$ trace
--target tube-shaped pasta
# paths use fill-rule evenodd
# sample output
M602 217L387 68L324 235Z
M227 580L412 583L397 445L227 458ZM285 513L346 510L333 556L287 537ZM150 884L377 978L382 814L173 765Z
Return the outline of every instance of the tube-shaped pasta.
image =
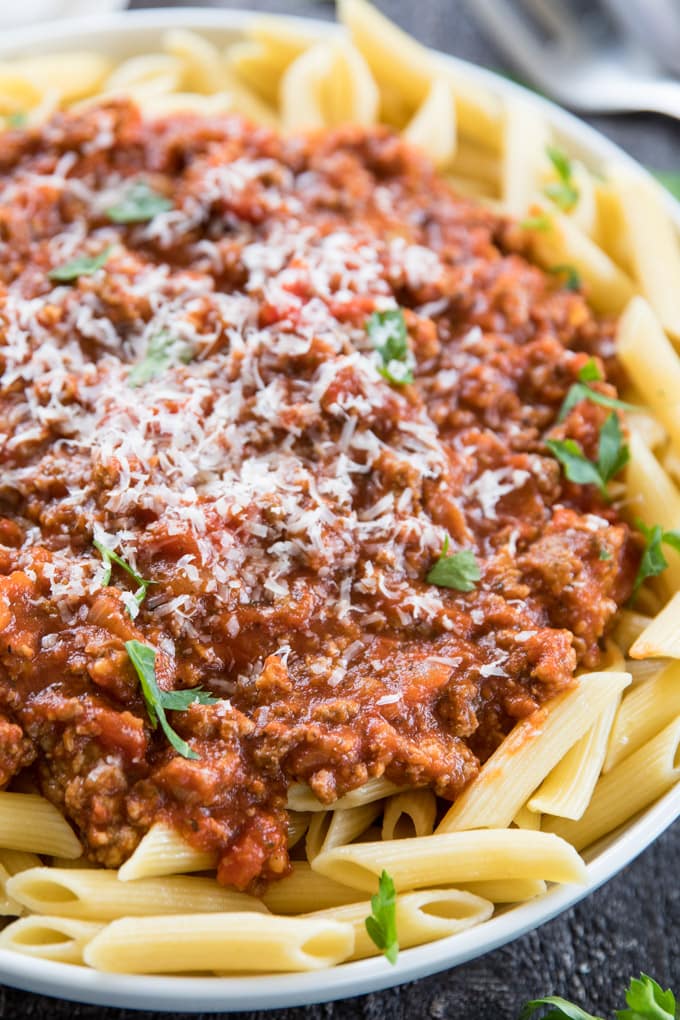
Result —
M324 875L312 870L309 863L305 861L294 861L292 865L292 872L284 878L269 885L262 897L263 903L272 913L285 915L303 913L316 909L331 908L355 901L361 896L356 889L343 885Z
M656 675L639 683L626 692L612 727L607 754L604 765L604 773L608 772L624 759L644 745L680 714L680 663L674 662L661 668L658 662Z
M85 946L105 927L98 923L52 916L32 915L13 922L0 933L0 948L12 950L41 959L45 959L65 963L82 964Z
M546 148L550 139L550 133L546 120L533 104L523 99L512 97L507 100L505 106L505 126L502 171L502 203L512 215L521 216L525 214L539 186L540 169L545 161Z
M368 828L380 812L382 802L374 801L367 804L343 810L322 813L318 812L312 814L306 841L306 854L310 861L319 853L351 842Z
M11 876L27 869L41 866L42 862L38 854L15 850L0 849L0 863Z
M253 911L266 913L267 909L258 899L220 886L212 879L179 876L143 879L122 884L114 871L35 868L18 873L7 882L8 893L31 911L86 920L104 921L126 916L140 916L153 914L173 914L192 911L201 912Z
M354 950L354 930L352 925L325 918L318 919L265 916L253 913L213 914L193 913L175 916L170 924L167 917L126 917L111 923L86 946L83 959L89 965L103 971L127 973L173 973L191 971L285 972L314 970L335 965L348 958Z
M656 736L620 763L600 779L586 812L580 820L552 819L544 820L544 828L568 841L578 849L588 846L616 828L658 798L680 779L680 716Z
M458 888L471 892L495 903L513 903L527 901L545 893L547 889L546 882L540 879L525 878L510 880L489 880L458 884Z
M216 855L212 852L196 850L173 828L163 823L156 823L146 833L133 853L118 871L118 878L123 882L149 877L178 874L189 872L209 870L216 866Z
M630 647L636 639L646 628L651 622L653 618L644 614L628 609L622 609L617 616L614 633L615 640L618 646L627 654Z
M282 76L279 89L279 98L283 129L290 131L320 129L327 125L327 113L324 107L324 84L331 76L335 57L331 44L326 42L319 42L306 51L293 62Z
M540 813L530 810L528 805L523 805L514 816L512 824L521 829L535 830L540 830L541 824Z
M629 650L629 656L633 659L641 659L665 657L675 659L680 659L680 592L676 592L657 616L653 618L643 632L638 636Z
M419 789L398 794L390 798L386 803L383 817L382 832L382 838L387 840L409 836L423 836L430 835L433 831L436 814L436 798L430 789Z
M11 877L9 871L0 863L0 916L6 917L9 916L19 916L25 912L23 906L5 892L7 882Z
M44 798L36 794L13 793L1 792L0 797L0 846L7 849L74 858L81 856L82 848L71 828L56 808Z
M531 811L573 819L579 819L586 810L604 763L610 731L622 697L618 691L599 715L593 726L567 753L555 767L527 803Z
M428 93L403 132L404 139L411 144L420 148L429 156L437 167L441 168L450 165L455 155L457 141L454 99L450 82L443 77L435 77L432 81Z
M395 918L400 950L456 934L488 919L493 912L493 904L487 900L467 892L450 889L429 889L425 891L407 893L396 898ZM329 910L321 910L305 915L313 919L330 918L353 925L355 936L355 947L351 959L355 960L377 955L381 952L369 937L365 925L365 918L371 914L371 902L362 901Z
M477 777L454 804L439 825L437 833L484 827L504 827L509 825L516 813L565 754L590 728L593 718L601 713L614 696L630 683L630 674L624 672L602 671L582 675L578 680L578 685L560 694L530 716L518 723L484 765Z
M631 513L649 526L660 524L664 530L680 528L680 492L636 430L631 426L629 436L630 460L626 468L626 483ZM669 596L680 589L680 555L672 548L663 547L669 566L660 576L657 582Z
M307 831L312 817L311 813L288 811L288 835L287 844L289 850L298 844Z
M313 869L340 882L368 892L374 892L383 868L391 875L398 891L441 885L451 885L486 880L536 878L559 882L585 882L585 865L571 845L546 833L516 829L494 829L450 833L419 838L381 842L351 844L318 856L313 863Z
M174 28L165 32L161 39L163 50L180 61L183 67L182 85L189 90L208 95L222 91L227 84L224 64L216 47L200 34L181 28Z
M680 357L663 330L661 324L648 303L641 297L635 297L630 303L619 321L616 340L617 354L647 404L653 411L667 431L676 450L680 452L680 406L676 395L680 392ZM680 304L678 325L680 328Z
M325 804L318 800L309 787L303 784L292 784L288 791L288 809L298 811L325 811L342 810L355 807L390 796L404 789L382 777L371 778L364 784L330 804Z

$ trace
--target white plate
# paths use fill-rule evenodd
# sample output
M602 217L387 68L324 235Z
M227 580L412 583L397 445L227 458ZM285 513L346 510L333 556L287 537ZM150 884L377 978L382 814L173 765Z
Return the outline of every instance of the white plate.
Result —
M68 999L113 1006L190 1012L255 1010L309 1004L363 994L417 979L465 962L513 940L572 906L627 865L680 815L680 785L627 826L600 843L597 852L589 856L587 887L557 886L540 898L504 911L482 925L446 939L401 952L396 968L383 958L369 959L318 972L246 978L193 978L110 975L67 964L52 963L0 950L0 981L24 989ZM171 27L196 28L220 46L236 38L251 12L177 8L138 11L64 22L6 33L0 41L0 57L83 48L101 49L117 57L157 48L160 32ZM595 168L614 160L638 167L629 156L594 130L551 103L494 74L454 58L447 58L484 86L500 94L519 93L541 109L567 147ZM668 197L669 213L680 228L680 206ZM316 21L313 26L332 33L334 26ZM308 19L294 19L302 25L311 23Z

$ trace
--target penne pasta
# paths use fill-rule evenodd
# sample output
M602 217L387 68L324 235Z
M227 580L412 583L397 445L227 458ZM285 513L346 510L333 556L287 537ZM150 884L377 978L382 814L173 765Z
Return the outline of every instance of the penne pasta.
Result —
M128 973L173 973L191 971L285 972L314 970L335 965L350 957L354 948L354 930L352 925L325 918L319 919L266 916L254 913L212 914L191 913L177 916L169 926L166 918L151 916L119 919L108 925L86 945L83 956L86 963L102 971Z
M369 780L364 784L335 801L327 805L318 800L309 787L302 784L292 784L288 791L288 810L303 811L325 811L342 810L379 800L397 793L404 792L402 788L382 777L378 777Z
M623 609L618 615L614 632L614 640L626 655L636 638L647 628L653 618L644 614L628 609Z
M550 819L544 821L544 828L566 840L578 850L589 846L621 825L666 792L680 777L680 717L677 717L655 737L621 761L599 780L586 812L580 820Z
M86 945L105 927L101 924L68 918L44 915L32 915L12 922L0 932L0 949L8 949L40 959L73 964L84 964L83 956Z
M478 896L459 890L433 889L427 891L408 893L397 898L395 916L400 950L456 934L488 919L493 912L493 903ZM350 959L355 960L377 955L381 952L367 934L365 920L371 913L371 902L361 901L329 910L321 910L305 915L311 919L327 918L353 925L355 939L355 948Z
M673 658L680 658L680 593L678 591L637 637L631 646L628 653L632 659L642 659L662 657Z
M680 528L680 492L661 466L654 455L634 428L630 428L629 443L630 459L626 469L626 483L631 515L640 519L649 526L659 525L665 530ZM668 567L659 578L658 585L669 597L680 588L680 555L672 548L664 547L664 555L668 562ZM636 605L640 603L639 596Z
M433 79L426 96L410 121L403 130L403 137L411 144L423 150L439 169L449 166L455 157L456 145L456 131L455 108L451 86L448 80L443 77L438 77Z
M581 675L577 686L559 695L541 709L517 724L499 747L483 766L479 774L449 810L436 831L442 833L465 829L507 826L534 791L566 753L590 729L593 717L601 713L613 697L630 683L630 673L605 671Z
M393 796L386 802L383 816L382 831L382 838L386 840L415 836L420 837L430 835L433 831L437 810L435 797L431 790L424 789L409 791Z
M256 898L219 886L211 879L179 876L140 879L133 882L120 882L115 871L63 869L40 867L18 873L7 881L7 890L12 897L33 912L86 920L105 921L127 916L139 917L149 914L175 914L187 912L234 911L251 911L268 913L266 907Z
M505 121L502 172L502 201L510 214L520 217L525 214L539 187L541 168L545 160L545 154L550 138L550 133L544 118L534 107L524 99L512 97L505 103Z
M224 63L217 48L200 34L183 29L175 28L164 33L161 42L165 52L180 61L183 66L181 85L187 90L208 95L221 92L227 85Z
M332 75L335 59L333 49L329 43L319 42L307 50L292 63L282 76L279 88L279 100L283 129L290 132L321 129L330 122L324 105L325 91L325 84Z
M312 814L306 841L307 860L312 861L319 853L350 842L362 834L373 822L381 811L381 802L372 802L353 808L322 813L318 812Z
M9 850L76 858L82 854L81 845L70 827L58 810L47 800L35 794L1 792L0 797L0 847Z
M390 874L398 892L428 886L451 885L478 881L538 878L551 881L580 883L586 880L585 866L571 844L545 833L514 829L493 829L447 833L420 838L357 844L341 847L318 856L312 864L313 869L339 882L367 892L373 892L383 868Z
M512 821L512 825L518 828L538 831L541 827L541 820L540 813L530 809L528 805L523 805L516 813Z
M680 714L680 663L656 664L656 673L630 689L624 696L613 725L604 764L604 773L608 772L620 762L643 746Z
M354 902L361 896L356 890L313 870L307 861L294 861L290 875L269 885L263 894L262 901L272 913L285 915L303 913L318 909L328 909Z
M527 901L545 893L547 889L546 882L540 879L525 878L523 879L474 881L459 884L458 888L475 894L494 903L515 903Z
M215 853L195 850L175 829L162 823L155 823L142 839L133 853L121 867L118 872L118 879L123 882L150 877L186 873L213 869L217 863Z

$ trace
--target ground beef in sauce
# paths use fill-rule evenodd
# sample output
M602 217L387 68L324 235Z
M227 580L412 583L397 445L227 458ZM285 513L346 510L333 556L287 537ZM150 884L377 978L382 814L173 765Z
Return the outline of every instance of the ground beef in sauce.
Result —
M516 721L572 683L576 666L593 666L618 605L628 597L639 554L626 526L593 487L568 484L544 443L546 436L573 436L592 452L606 409L581 403L558 425L559 406L589 357L611 364L613 323L595 319L583 298L526 261L523 232L487 208L456 196L425 160L384 129L346 128L313 137L284 139L233 117L206 119L188 115L144 124L134 107L121 103L55 118L40 132L7 132L0 155L0 397L2 474L0 478L0 782L33 781L76 827L92 860L118 867L156 819L170 819L196 845L218 851L220 880L247 889L287 872L285 789L293 781L306 782L325 803L378 775L455 799ZM199 758L182 758L150 723L124 642L135 639L157 648L157 682L165 690L202 685L221 700L168 715ZM385 381L365 325L371 312L403 307L415 364L415 382L400 387ZM470 593L436 587L424 580L449 535L452 549L474 549L483 577ZM106 213L141 179L169 203L148 222L116 225ZM111 547L151 583L138 611L133 578L115 566L108 586L93 537ZM70 282L50 281L50 269L112 246L105 266ZM155 345L162 352L151 378L133 387L130 373Z

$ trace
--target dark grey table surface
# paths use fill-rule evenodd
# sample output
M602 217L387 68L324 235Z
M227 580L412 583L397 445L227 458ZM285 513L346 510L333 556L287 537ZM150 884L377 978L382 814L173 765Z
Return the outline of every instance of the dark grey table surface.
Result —
M580 905L522 939L466 965L408 985L358 998L306 1008L239 1014L245 1020L499 1020L515 1020L522 1002L537 995L558 994L574 999L593 1012L608 1015L623 1005L621 992L630 975L645 971L680 991L680 821L622 873ZM380 6L421 41L495 69L506 69L504 59L483 38L462 0L380 0ZM662 118L634 116L622 118L594 117L591 122L642 162L656 169L680 169L680 126ZM9 1020L150 1020L159 1014L68 1003L0 986L0 1019ZM332 6L312 0L244 0L231 4L215 2L203 6L235 6L323 17L332 16ZM191 0L132 0L131 7L191 6ZM221 1015L202 1013L202 1020Z

